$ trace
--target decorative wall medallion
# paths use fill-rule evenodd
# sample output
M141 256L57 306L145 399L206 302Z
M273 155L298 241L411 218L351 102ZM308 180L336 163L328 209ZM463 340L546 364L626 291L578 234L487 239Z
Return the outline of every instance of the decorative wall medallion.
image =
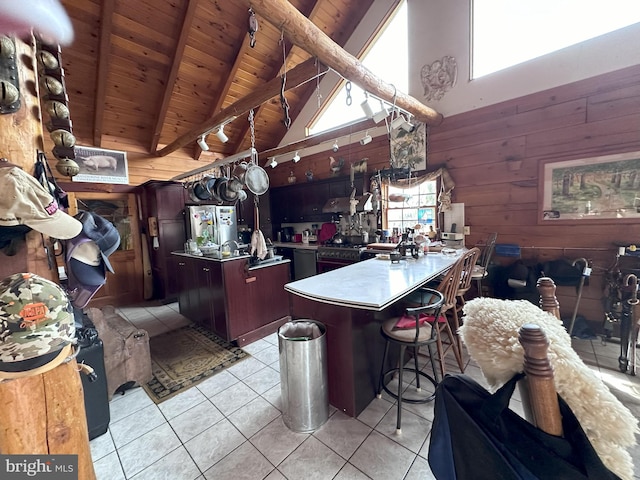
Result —
M423 66L421 70L421 80L424 91L424 95L427 101L440 100L446 92L455 86L457 78L457 64L455 58L450 56L445 56L440 60L435 60L432 64Z

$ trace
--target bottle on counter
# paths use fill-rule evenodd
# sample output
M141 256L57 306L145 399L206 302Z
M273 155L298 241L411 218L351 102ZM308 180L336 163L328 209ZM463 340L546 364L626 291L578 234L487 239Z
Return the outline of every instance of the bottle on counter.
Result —
M432 225L430 225L429 228L428 237L430 242L432 242L436 240L437 236L437 234L434 229Z

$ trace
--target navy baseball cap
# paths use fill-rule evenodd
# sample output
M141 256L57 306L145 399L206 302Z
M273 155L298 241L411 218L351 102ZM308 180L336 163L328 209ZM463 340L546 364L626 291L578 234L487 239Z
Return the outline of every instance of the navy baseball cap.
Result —
M115 273L108 259L108 257L117 249L120 244L120 235L114 224L103 217L92 212L81 211L74 217L82 223L82 230L80 235L92 240L98 247L105 265L110 272Z

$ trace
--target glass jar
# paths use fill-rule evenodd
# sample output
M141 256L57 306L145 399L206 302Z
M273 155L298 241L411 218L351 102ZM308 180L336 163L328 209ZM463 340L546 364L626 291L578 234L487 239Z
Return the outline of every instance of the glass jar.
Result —
M221 257L224 258L228 258L231 256L231 252L230 247L228 244L223 244L221 247Z

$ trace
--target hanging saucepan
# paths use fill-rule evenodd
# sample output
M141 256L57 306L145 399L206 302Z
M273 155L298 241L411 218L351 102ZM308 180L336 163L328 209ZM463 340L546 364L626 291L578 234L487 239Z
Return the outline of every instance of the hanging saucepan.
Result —
M209 175L207 176L206 177L206 181L204 181L206 188L210 195L210 199L214 199L215 196L214 191L215 183L217 180L217 178L212 176L213 175Z
M233 176L238 179L238 180L244 184L244 178L248 165L246 162L241 162L235 166L233 172Z
M195 194L194 187L196 182L190 181L185 184L185 188L186 188L189 195L190 200L196 203L200 202L200 200Z
M211 194L207 187L208 180L213 177L205 176L199 181L195 184L194 189L195 196L200 200L205 201L211 199Z
M249 163L244 177L244 182L248 189L250 191L256 195L262 195L267 192L269 185L269 178L265 170L261 167L254 163Z
M216 181L215 189L217 196L218 197L220 201L226 201L225 196L222 192L226 189L226 185L228 181L228 177L219 177L217 183Z
M235 176L231 178L230 179L227 184L227 189L231 191L232 192L237 193L241 190L242 190L244 186L243 182L236 177Z
M223 194L223 199L227 202L235 202L238 196L238 192L235 192L229 189L229 182L226 182L223 186L221 190L222 196Z

